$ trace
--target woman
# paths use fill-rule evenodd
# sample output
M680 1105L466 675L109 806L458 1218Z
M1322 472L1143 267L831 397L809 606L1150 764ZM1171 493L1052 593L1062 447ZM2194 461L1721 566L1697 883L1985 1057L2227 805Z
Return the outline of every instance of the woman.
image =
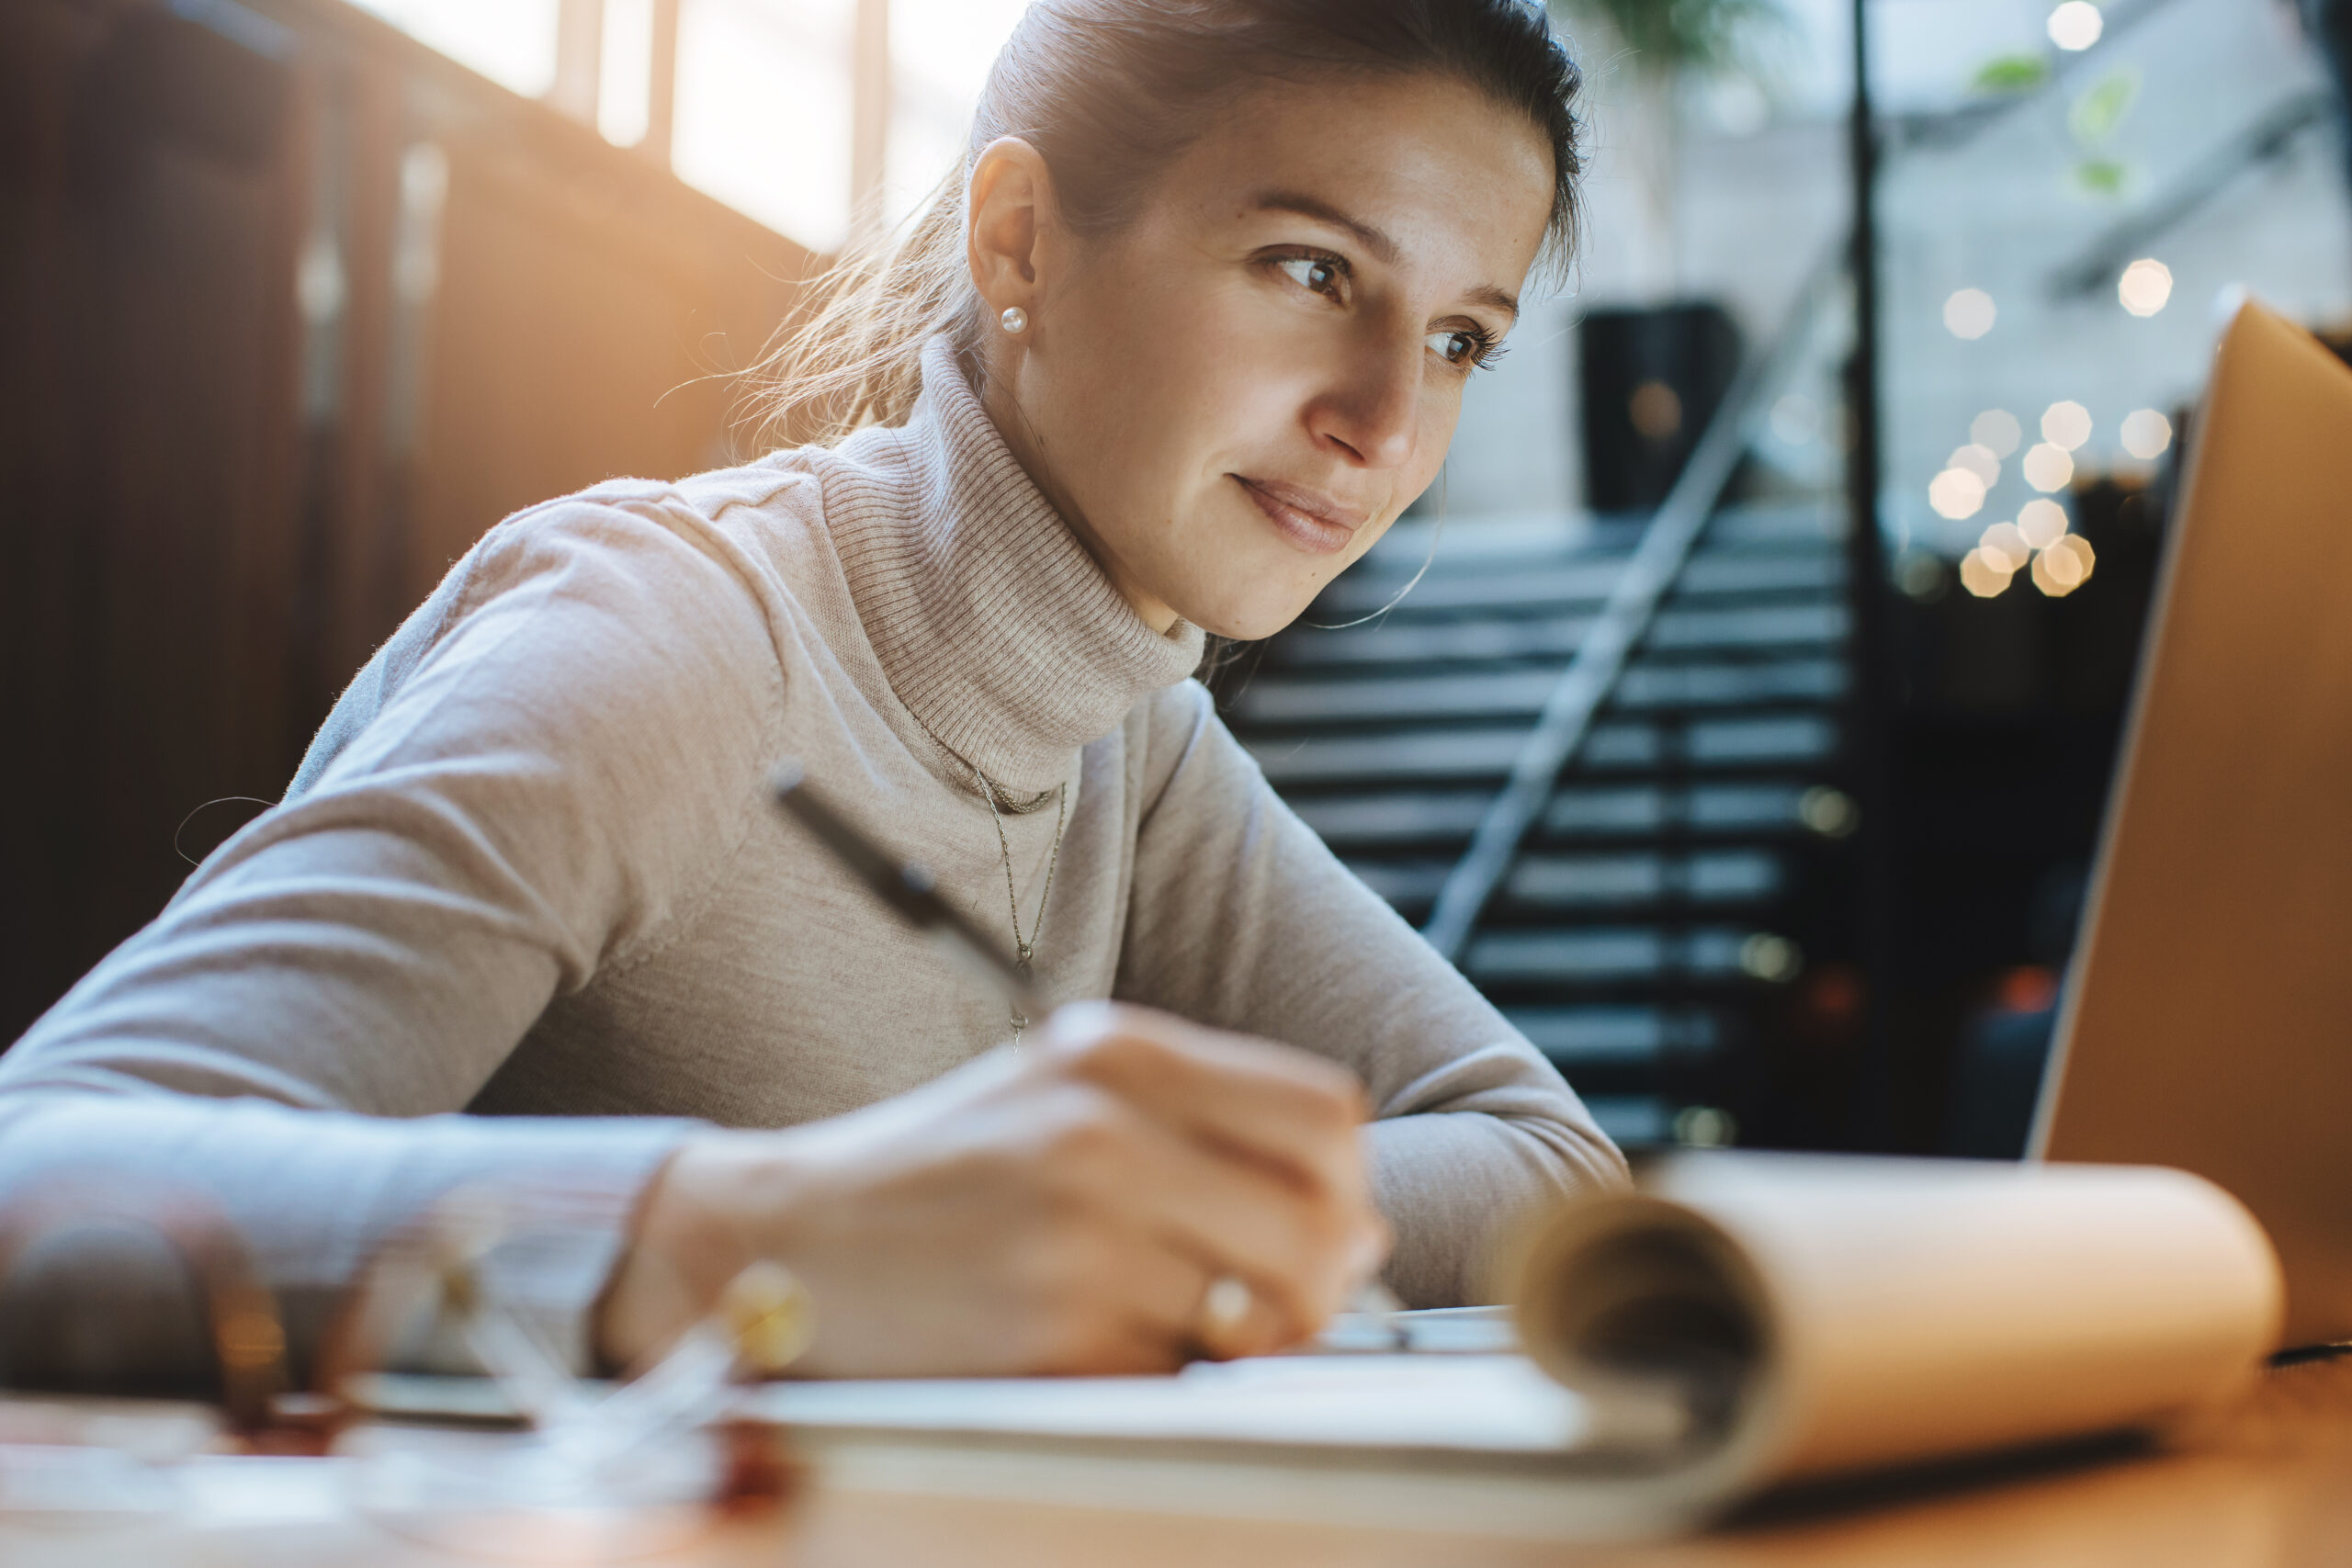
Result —
M594 1240L526 1284L579 1356L625 1360L660 1343L750 1257L780 1258L810 1286L820 1324L806 1369L837 1374L1139 1369L1276 1348L1312 1332L1395 1240L1386 1278L1415 1305L1474 1300L1496 1227L1518 1208L1622 1177L1623 1163L1555 1072L1283 807L1191 681L1205 636L1263 637L1294 619L1436 476L1467 378L1499 349L1531 267L1573 238L1577 73L1535 6L1510 0L1039 0L995 63L962 173L883 266L845 274L779 361L779 401L836 439L676 484L616 481L508 519L472 550L346 692L288 792L0 1061L0 1181L92 1150L200 1177L254 1235L301 1337L367 1254L440 1192L479 1183L562 1192ZM943 890L1020 953L1062 1010L1033 1028L930 954L764 803L763 774L786 753L879 838L936 867Z

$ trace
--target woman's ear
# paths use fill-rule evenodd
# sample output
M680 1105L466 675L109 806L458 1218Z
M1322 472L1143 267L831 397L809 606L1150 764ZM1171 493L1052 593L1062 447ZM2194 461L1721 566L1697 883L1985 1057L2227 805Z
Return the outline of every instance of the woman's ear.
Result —
M967 260L975 285L993 317L1012 307L1034 315L1044 283L1046 240L1053 220L1053 194L1048 166L1032 144L1016 137L1003 137L989 144L976 160L967 194Z

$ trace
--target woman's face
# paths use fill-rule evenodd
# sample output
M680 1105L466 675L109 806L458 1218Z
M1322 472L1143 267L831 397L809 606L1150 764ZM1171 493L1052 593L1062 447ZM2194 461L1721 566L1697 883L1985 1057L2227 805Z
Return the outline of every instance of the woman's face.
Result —
M1260 638L1292 622L1332 577L1362 555L1437 475L1454 428L1465 383L1505 336L1549 218L1554 172L1548 143L1529 118L1449 78L1354 78L1271 85L1247 98L1170 164L1133 221L1105 238L1080 240L1057 220L1048 171L1027 143L1001 141L974 169L970 256L989 312L987 407L1016 455L1147 622L1164 631L1179 615L1223 637ZM1017 336L994 324L1014 304L1030 319Z

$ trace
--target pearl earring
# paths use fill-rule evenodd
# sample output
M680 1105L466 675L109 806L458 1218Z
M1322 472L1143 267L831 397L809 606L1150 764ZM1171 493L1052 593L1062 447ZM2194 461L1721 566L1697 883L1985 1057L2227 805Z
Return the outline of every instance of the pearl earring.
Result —
M1006 308L1000 317L1001 325L1007 333L1018 334L1024 331L1028 323L1027 312L1019 306Z

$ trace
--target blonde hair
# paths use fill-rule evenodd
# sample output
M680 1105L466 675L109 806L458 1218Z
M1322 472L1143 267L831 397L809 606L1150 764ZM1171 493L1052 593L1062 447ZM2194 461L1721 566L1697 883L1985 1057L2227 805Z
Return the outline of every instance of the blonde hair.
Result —
M852 246L811 285L807 305L785 324L752 372L752 407L759 432L774 440L829 445L867 425L899 425L907 420L921 389L920 359L923 345L941 332L955 333L959 350L968 355L977 344L972 329L978 295L971 286L964 243L963 166L959 165L933 193L911 224Z
M1447 73L1529 115L1545 135L1555 160L1555 189L1545 250L1554 269L1568 265L1578 222L1578 71L1533 0L1034 0L998 56L978 107L963 157L907 228L853 247L811 286L808 304L785 326L751 373L751 402L764 435L827 445L866 426L903 424L921 389L921 352L931 338L948 333L969 371L977 371L982 323L966 255L965 189L978 152L1005 135L1029 140L1052 171L1061 219L1080 236L1114 231L1141 203L1154 176L1240 92L1261 82L1333 73Z

